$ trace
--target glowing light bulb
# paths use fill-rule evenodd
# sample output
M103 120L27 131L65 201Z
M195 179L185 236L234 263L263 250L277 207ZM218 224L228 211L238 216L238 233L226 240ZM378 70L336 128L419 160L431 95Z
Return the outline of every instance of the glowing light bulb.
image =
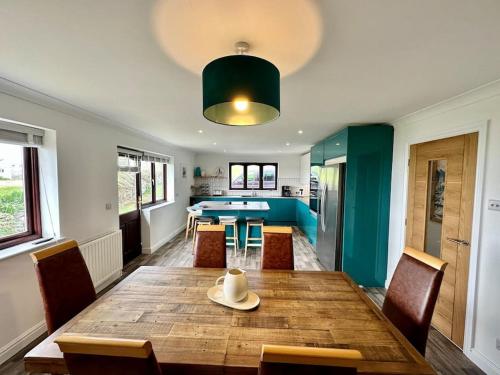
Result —
M236 98L233 102L234 107L237 111L242 112L247 110L249 105L249 101L245 98Z

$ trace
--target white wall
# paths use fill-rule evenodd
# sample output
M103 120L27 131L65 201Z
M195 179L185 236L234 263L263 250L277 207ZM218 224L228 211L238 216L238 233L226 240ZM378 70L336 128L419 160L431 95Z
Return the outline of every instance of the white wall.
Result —
M395 267L399 259L404 242L404 229L403 225L405 214L407 161L408 144L421 142L435 138L441 138L482 126L489 122L487 137L482 145L480 140L480 161L481 159L481 145L485 157L484 172L484 179L480 181L479 192L482 192L482 200L475 205L476 223L481 225L473 237L473 244L471 248L472 259L478 253L477 274L473 262L470 277L472 284L476 281L476 296L477 304L474 309L468 310L467 322L472 328L472 335L466 338L465 352L488 373L500 373L500 352L496 347L496 340L500 335L500 212L487 210L487 199L500 199L500 148L497 143L500 139L500 80L491 84L401 119L395 122L394 154L392 180L388 273L387 280L391 279ZM469 289L469 297L475 290Z
M223 153L198 153L195 157L195 165L206 171L207 175L214 175L216 167L223 167L226 177L228 174L228 162L277 162L279 165L279 178L300 178L300 155L296 154L281 154L263 155L259 154L251 155L239 155Z
M221 167L224 171L225 179L210 181L208 182L216 189L222 189L228 194L239 194L243 191L233 190L228 190L229 162L274 162L278 163L278 190L274 191L266 191L258 192L258 195L281 195L281 185L289 185L297 188L303 188L304 195L307 195L307 184L303 183L301 176L301 155L297 154L282 154L278 153L270 155L259 154L253 155L242 155L222 153L202 153L195 156L195 166L199 166L208 175L214 175L216 168ZM189 173L193 173L190 169Z
M61 110L56 110L4 93L8 92L12 94L12 87L3 87L0 81L0 117L35 125L54 130L55 134L50 131L47 146L41 152L46 159L57 157L59 208L54 208L54 216L59 216L61 235L79 241L84 241L119 228L117 181L117 145L125 146L173 156L176 170L183 164L192 170L194 156L192 152L175 147L118 127L111 126L89 116L76 116L77 111L72 115L66 113L72 112L61 104ZM2 354L13 350L24 335L40 333L40 322L44 320L42 305L32 263L28 252L0 261L0 360ZM167 239L185 224L190 191L189 186L193 183L190 173L187 179L181 179L177 173L175 185L175 203L156 209L154 218L150 222L152 237L144 240L156 246L163 239ZM51 180L56 169L45 169L46 179ZM57 153L49 148L54 141L57 145ZM104 205L112 202L112 210L106 210ZM23 92L19 96L26 97L27 93Z
M300 178L302 183L306 185L310 185L310 153L306 153L300 157Z

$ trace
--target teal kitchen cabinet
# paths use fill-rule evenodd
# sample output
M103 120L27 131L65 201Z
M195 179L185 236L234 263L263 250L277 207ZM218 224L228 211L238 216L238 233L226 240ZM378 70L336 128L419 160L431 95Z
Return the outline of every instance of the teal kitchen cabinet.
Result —
M317 221L316 214L310 210L308 203L300 199L297 200L296 219L297 225L300 229L306 236L309 242L314 246L316 245L317 233Z
M296 220L296 209L297 199L293 198L269 198L265 199L270 206L270 210L268 216L267 221L273 225L294 225Z
M390 194L392 166L393 140L393 127L388 125L356 126L349 127L345 188L344 215L343 266L343 270L361 285L384 287L387 270Z
M393 127L386 124L360 126L350 126L324 140L321 144L323 149L324 160L346 156L343 228L343 251L342 270L347 273L360 285L381 287L385 285L387 266L390 194L393 145ZM310 150L312 155L314 147Z
M311 148L311 156L310 161L311 165L323 165L324 159L324 146L323 142L322 142L315 145Z
M324 160L334 159L339 157L346 156L347 152L348 138L349 128L347 128L329 137L323 142L324 148Z

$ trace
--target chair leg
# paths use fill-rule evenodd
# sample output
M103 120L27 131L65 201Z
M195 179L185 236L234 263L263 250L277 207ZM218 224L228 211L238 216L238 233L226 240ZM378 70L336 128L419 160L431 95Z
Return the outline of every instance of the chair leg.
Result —
M240 248L239 237L239 232L238 223L235 223L236 233L236 246L238 250Z
M238 243L237 236L237 226L235 222L232 226L233 228L233 237L234 253L235 258L237 254L237 247Z
M191 229L191 224L192 226L191 222L192 218L193 218L191 214L188 215L188 216L185 235L185 240L187 240L189 235L189 233Z
M250 227L248 221L246 224L246 233L245 246L245 250L244 257L246 260L248 247L249 229Z
M192 254L194 254L195 243L197 231L198 223L195 219L194 221L193 228L193 232L192 249Z

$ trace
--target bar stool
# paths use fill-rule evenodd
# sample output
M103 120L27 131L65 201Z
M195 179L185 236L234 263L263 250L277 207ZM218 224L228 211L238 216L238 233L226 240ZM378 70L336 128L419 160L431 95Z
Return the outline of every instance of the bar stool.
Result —
M239 248L238 232L237 225L237 217L235 216L219 216L219 224L222 225L227 226L231 226L232 228L232 236L228 236L226 233L226 246L234 246L234 255L235 257L237 253L237 249ZM230 240L229 242L227 241Z
M194 248L198 226L203 225L210 225L214 224L214 220L212 217L204 216L198 216L194 218L194 222L193 239L193 250L194 252Z
M195 219L196 217L200 217L202 215L202 211L201 210L197 210L192 207L187 207L188 214L186 228L185 238L186 240L189 236L189 232L194 231Z
M246 233L245 250L245 254L244 256L246 260L248 246L249 247L262 247L263 241L263 233L264 219L257 217L246 217ZM260 237L250 237L250 232L252 227L260 227ZM259 241L261 243L256 243L255 241Z

